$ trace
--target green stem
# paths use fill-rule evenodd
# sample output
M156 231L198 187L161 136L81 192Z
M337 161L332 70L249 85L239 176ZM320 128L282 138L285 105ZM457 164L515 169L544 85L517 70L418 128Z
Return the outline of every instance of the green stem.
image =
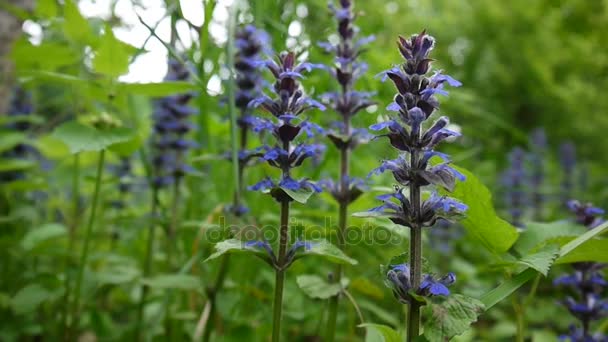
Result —
M409 251L410 257L409 261L411 285L412 289L417 289L420 287L422 271L422 231L420 223L421 213L421 197L420 186L414 182L411 182L409 187L410 193L410 202L412 207L414 219L414 223L410 229L410 238ZM413 298L411 298L408 310L407 339L408 342L414 341L420 334L420 303ZM417 168L419 163L417 150L413 150L410 155L410 164L412 168Z
M524 315L521 304L518 301L517 297L515 295L512 300L512 304L516 320L516 342L522 342L526 339L524 337L525 335L525 322Z
M210 291L208 300L210 305L209 318L207 322L207 326L204 331L203 340L204 342L208 342L210 339L212 329L211 328L213 323L216 310L216 304L217 294L219 290L223 285L224 280L228 270L229 264L229 255L226 255L222 258L216 280L213 287Z
M281 202L281 218L278 263L276 268L275 287L273 310L273 323L272 342L279 342L281 329L282 310L283 292L285 275L285 271L284 267L288 241L288 231L289 209L289 201L285 200Z
M72 327L71 332L78 328L79 318L79 302L82 283L84 275L84 271L86 264L89 251L90 241L96 214L103 170L105 155L105 150L101 150L98 161L97 172L91 210L87 227L84 238L84 244L80 260L79 265L74 294L74 301L72 313L72 321L71 325Z
M176 234L179 218L179 209L181 177L175 177L175 180L173 184L173 194L171 208L171 219L167 234L167 268L170 273L174 273L174 265L176 248ZM165 324L167 336L172 336L173 330L171 313L172 297L170 292L165 312ZM178 157L178 163L182 159Z
M158 188L154 186L152 194L151 217L151 223L148 230L148 237L144 264L143 277L146 278L151 274L154 245L155 236L157 203L157 198ZM136 326L136 333L135 335L138 341L144 341L144 336L142 330L145 304L149 288L145 284L142 288L142 294L138 306Z
M80 169L79 154L74 154L74 172L72 180L73 214L72 223L69 230L68 243L68 251L72 251L74 244L74 238L79 216L79 187ZM69 338L69 310L71 286L69 270L71 262L71 258L67 257L65 261L65 292L62 310L62 319L64 338Z

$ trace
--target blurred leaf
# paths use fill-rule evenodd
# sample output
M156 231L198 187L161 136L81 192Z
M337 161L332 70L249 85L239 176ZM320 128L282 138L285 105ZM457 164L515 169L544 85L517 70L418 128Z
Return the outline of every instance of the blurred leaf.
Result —
M91 38L91 29L87 20L80 13L77 5L71 0L66 0L63 9L64 16L63 31L66 36L73 41L83 44L89 43Z
M167 274L163 275L160 275L149 278L145 278L141 279L141 283L148 286L152 288L163 289L195 290L202 290L202 285L199 278L195 276L191 275L183 274Z
M404 340L404 336L390 327L385 325L369 323L365 323L358 325L358 327L365 328L367 332L365 342L400 342Z
M452 165L453 167L466 176L465 182L458 182L453 192L449 193L445 191L440 191L444 194L459 200L464 203L469 207L465 214L465 218L460 222L471 236L481 242L483 246L493 253L502 253L507 251L517 239L518 235L517 229L504 220L497 216L495 212L490 191L472 173L465 169Z
M401 323L394 313L387 310L373 302L366 300L359 300L358 303L361 308L370 312L378 318L386 323L390 324L392 326L399 326Z
M362 277L358 277L354 279L351 284L350 288L362 294L366 295L375 299L380 300L384 298L384 293L382 289L366 278Z
M8 150L25 141L27 138L25 134L17 132L1 132L0 137L0 153Z
M129 64L130 55L135 52L135 48L115 38L112 29L109 25L106 25L105 31L95 55L93 59L93 69L97 72L115 78L128 72Z
M29 114L27 115L0 115L0 126L4 126L12 124L17 123L25 122L35 124L41 124L45 122L45 120L42 116L33 114Z
M297 284L304 293L311 298L322 299L327 299L336 295L340 293L343 288L347 287L349 282L347 278L341 278L341 284L335 283L330 283L325 279L317 275L301 275L296 278Z
M58 9L57 4L55 0L37 0L36 3L35 15L38 17L48 19L52 19L56 17Z
M593 262L608 263L608 239L592 239L583 243L566 255L559 258L556 262L557 264L561 264L579 262Z
M114 265L95 272L93 274L97 282L101 285L107 284L118 285L123 284L130 283L134 281L139 277L141 272L136 267L128 265Z
M325 240L319 240L317 241L310 241L311 245L311 248L297 253L294 259L298 259L304 256L309 255L317 255L323 257L328 260L335 263L356 265L357 261L349 257L340 250L339 248Z
M526 224L526 228L520 235L513 248L515 250L522 255L527 254L532 249L549 240L562 237L575 237L580 235L587 231L585 227L566 221L555 221L557 222L545 223L529 222L531 223Z
M545 246L544 246L538 251L532 254L527 255L518 261L519 264L530 267L536 270L545 276L547 276L550 268L559 255L559 246L555 244L550 244Z
M38 284L29 284L18 291L12 299L12 307L14 312L19 315L32 313L43 303L54 299L60 296L60 293L51 291Z
M65 143L73 154L83 151L99 151L108 148L115 144L125 142L134 137L132 130L125 128L112 128L104 130L100 130L77 122L72 121L63 124L55 129L52 135Z
M143 95L153 97L161 97L194 91L198 89L194 83L179 81L175 81L171 82L151 83L120 83L118 86L118 92L123 92L129 94Z
M39 137L35 142L35 146L45 157L53 159L61 159L70 156L70 151L68 147L59 139L55 137L51 134Z
M484 311L484 304L478 300L473 298L458 294L453 294L439 303L432 303L422 308L423 317L426 317L426 323L424 331L424 335L430 342L443 342L463 333L470 328L471 324L477 321L477 317Z
M33 45L27 40L20 40L14 45L14 49L11 52L11 56L15 63L15 68L27 74L37 70L51 72L63 67L77 65L79 58L78 54L68 45L64 43L51 41L45 41L38 45ZM39 57L44 55L44 59Z
M21 245L24 250L28 252L38 247L49 240L50 240L67 235L67 230L65 226L57 223L49 223L39 227L31 230L22 238Z
M27 169L35 166L34 162L30 160L20 159L8 159L0 158L0 172L13 171L17 171Z

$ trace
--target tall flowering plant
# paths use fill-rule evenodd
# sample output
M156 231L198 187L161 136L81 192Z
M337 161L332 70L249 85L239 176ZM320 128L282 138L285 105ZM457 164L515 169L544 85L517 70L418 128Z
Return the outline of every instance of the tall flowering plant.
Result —
M395 191L378 197L382 204L370 210L367 214L388 218L394 223L408 228L410 232L409 259L402 264L390 265L387 274L387 282L400 302L408 304L408 341L412 341L419 336L420 326L420 309L424 302L421 296L449 295L448 286L455 282L455 275L450 273L442 277L422 273L422 232L424 228L432 227L439 218L450 220L462 215L468 207L452 198L439 194L436 189L441 188L449 192L454 190L456 180L464 181L466 177L450 166L449 156L435 150L438 144L451 137L455 137L459 134L446 128L450 120L442 115L431 124L427 124L431 116L439 107L438 95L448 95L445 86L461 86L460 82L438 71L430 74L432 60L429 56L435 44L434 38L428 35L424 31L409 38L399 37L398 48L406 62L382 73L382 79L390 79L398 91L386 109L397 113L390 119L372 126L371 130L380 131L384 130L388 132L379 136L388 138L390 143L399 153L398 158L385 161L370 174L378 174L390 171L397 183Z
M338 43L323 42L319 44L325 51L334 55L334 67L327 68L340 87L339 91L331 92L323 95L324 99L338 116L340 120L333 123L334 129L328 131L327 135L334 145L340 151L340 173L337 181L327 180L323 182L325 186L339 205L339 216L338 225L339 229L337 233L339 247L344 250L345 244L345 230L348 224L347 219L348 206L361 195L364 190L364 183L361 179L350 177L350 164L351 152L360 144L368 141L371 135L364 129L352 127L352 118L360 111L373 104L370 98L373 93L354 90L355 83L367 70L367 64L357 61L366 43L374 39L373 36L358 38L358 29L354 24L355 14L353 13L354 1L350 0L340 0L338 8L331 3L330 8L336 18L339 39ZM336 323L339 295L331 297L327 326L326 341L333 341ZM339 284L343 267L337 265L334 280Z
M280 205L280 223L278 252L276 253L267 241L250 241L247 245L252 248L260 249L267 252L267 259L276 271L273 311L273 326L272 341L279 341L282 311L283 288L286 270L293 261L298 249L311 249L311 244L298 240L288 249L288 227L290 203L295 199L300 199L300 195L322 191L318 185L307 178L298 179L293 176L292 170L302 165L305 160L316 156L324 151L324 146L319 144L296 143L296 139L304 133L309 136L322 131L320 127L306 120L302 114L314 108L325 110L324 106L306 95L302 89L299 80L303 78L303 73L311 70L314 66L308 62L298 63L293 52L282 52L276 61L269 60L264 64L276 79L272 87L273 97L263 94L249 103L249 107L258 107L272 116L270 119L257 117L250 120L256 132L270 132L274 142L258 149L262 160L281 171L278 180L267 177L249 188L253 190L262 191L270 194Z
M570 326L569 333L560 337L563 340L578 342L608 341L608 337L600 333L592 333L591 324L608 316L608 300L604 297L608 284L601 271L606 265L594 262L579 262L573 264L574 273L560 276L553 281L556 286L567 286L576 294L576 298L568 297L561 302L576 319L580 322L578 326L574 324ZM574 213L576 222L587 227L589 229L593 229L605 221L601 217L605 211L590 204L583 204L575 200L569 200L566 205Z

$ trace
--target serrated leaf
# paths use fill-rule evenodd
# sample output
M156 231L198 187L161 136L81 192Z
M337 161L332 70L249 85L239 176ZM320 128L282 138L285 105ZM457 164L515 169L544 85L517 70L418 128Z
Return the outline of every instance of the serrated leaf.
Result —
M547 276L550 268L553 264L557 258L559 254L559 246L555 244L550 244L544 246L539 250L531 254L527 255L518 261L519 264L527 266L532 268L536 270L545 276Z
M280 187L280 189L284 191L289 197L296 201L300 203L305 204L315 191L307 189L291 190L284 187Z
M49 290L38 284L29 284L17 292L13 297L11 301L11 305L14 312L19 315L22 314L26 314L34 312L42 303L52 300L60 296L59 292Z
M404 338L401 334L390 327L385 325L369 323L364 323L357 326L366 329L366 342L400 342L404 340Z
M107 25L96 53L93 59L93 69L97 72L115 78L128 72L130 55L134 52L134 48L127 44L117 39L114 35L111 27Z
M335 263L342 264L347 264L356 265L358 262L354 259L349 257L342 251L339 248L325 240L319 240L317 241L310 241L311 245L311 248L297 253L294 259L295 260L307 255L315 255L323 257L328 260Z
M237 239L230 239L219 242L215 246L215 252L205 259L203 262L206 262L220 257L225 254L240 253L251 253L262 259L271 265L272 263L269 256L265 251L255 247L250 247L245 245L245 242Z
M1 132L0 137L0 153L8 150L25 141L27 137L26 135L18 132Z
M196 84L180 81L174 81L172 82L150 83L119 83L118 88L119 92L130 94L134 94L155 97L161 97L194 91L198 89Z
M101 130L73 121L61 125L54 130L52 136L60 140L69 147L71 153L73 154L84 151L99 151L111 147L112 145L125 142L133 138L133 131L127 128L114 128Z
M517 241L513 247L513 249L522 255L526 255L529 251L543 243L556 238L567 237L571 237L573 238L582 234L588 230L584 227L567 221L557 221L555 222L545 223L531 222L526 224L526 229L520 235Z
M159 275L154 277L141 279L141 283L148 286L152 288L163 289L195 290L202 290L203 288L199 278L195 276L191 275L183 274L166 274L164 275Z
M343 288L347 287L349 282L347 278L342 278L340 283L330 283L325 279L317 275L301 275L296 278L297 283L300 288L308 297L316 299L327 299L331 297L335 296L341 292Z
M426 316L425 322L424 336L431 342L443 342L463 333L469 329L471 324L475 322L480 314L484 311L484 304L479 300L459 294L453 294L443 301L439 303L432 303L423 308L423 315Z
M24 237L21 242L22 248L27 252L31 251L49 240L52 240L66 235L67 231L66 227L60 224L56 223L49 223L37 228L30 230Z
M451 166L466 176L466 181L456 183L454 191L450 193L441 189L441 192L464 203L468 206L465 216L460 222L470 235L481 243L488 250L495 253L501 253L505 252L514 244L518 237L518 233L517 229L497 215L494 209L491 193L483 183L468 170L452 165Z

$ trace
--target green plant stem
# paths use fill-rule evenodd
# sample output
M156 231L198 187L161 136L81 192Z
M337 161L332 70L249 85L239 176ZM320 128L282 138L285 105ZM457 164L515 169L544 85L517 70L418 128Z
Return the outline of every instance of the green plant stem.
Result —
M152 189L151 220L151 222L148 231L148 236L144 264L143 277L146 278L151 274L155 235L156 226L157 200L158 189L155 185ZM144 285L142 287L142 292L138 306L136 326L136 330L135 335L138 341L143 341L144 337L142 329L145 304L149 290L148 286Z
M74 300L72 313L71 332L78 328L79 318L79 302L84 272L88 256L91 236L96 216L97 206L101 184L105 155L105 150L101 150L98 160L98 164L91 210L87 227L84 238L84 243L79 265L74 292Z
M224 280L228 270L229 264L229 255L225 255L222 259L216 279L215 283L209 292L208 299L210 307L209 316L206 327L204 331L203 340L204 342L208 342L210 340L211 332L212 331L211 327L213 323L216 310L216 304L217 294L219 290L223 285Z
M174 265L176 249L176 234L179 223L179 215L180 193L181 177L176 177L173 186L173 190L171 208L171 217L169 226L167 232L167 247L166 251L167 255L167 269L170 273L174 273ZM173 332L172 325L171 309L172 299L171 293L170 292L165 312L165 324L167 335L171 337ZM181 159L179 156L178 161L179 163Z
M410 201L413 211L414 223L410 229L410 241L409 248L410 260L409 259L411 286L413 290L420 288L422 269L422 228L420 224L421 198L420 186L414 182L411 182L409 187L410 193ZM409 342L413 341L420 335L420 303L412 297L408 308L407 341ZM419 162L418 150L413 149L410 155L410 164L412 168L416 168Z
M339 214L338 231L337 235L338 247L344 251L345 247L345 237L347 225L347 220L348 206L350 201L349 194L349 172L350 150L347 146L341 149L340 189ZM335 333L337 322L338 305L340 297L340 293L335 296L331 297L330 301L325 341L329 342L333 342L335 338ZM340 284L342 276L342 266L337 264L335 271L335 282ZM350 136L350 119L345 115L344 118L344 135Z
M517 296L512 297L512 305L514 313L516 320L516 342L523 342L525 339L525 325L524 312L522 307L518 300Z
M279 342L281 329L282 309L283 293L285 273L284 264L285 266L285 259L288 241L288 231L289 209L289 201L284 199L281 203L280 239L279 244L278 264L276 268L275 287L273 309L273 323L272 342Z
M72 251L74 244L74 238L79 216L79 189L80 167L79 154L74 154L74 172L72 180L72 196L73 204L72 223L69 230L68 243L68 251ZM68 322L69 314L71 286L69 270L71 262L71 258L68 256L65 261L65 291L62 310L61 311L61 319L63 326L64 339L69 337L69 324Z

